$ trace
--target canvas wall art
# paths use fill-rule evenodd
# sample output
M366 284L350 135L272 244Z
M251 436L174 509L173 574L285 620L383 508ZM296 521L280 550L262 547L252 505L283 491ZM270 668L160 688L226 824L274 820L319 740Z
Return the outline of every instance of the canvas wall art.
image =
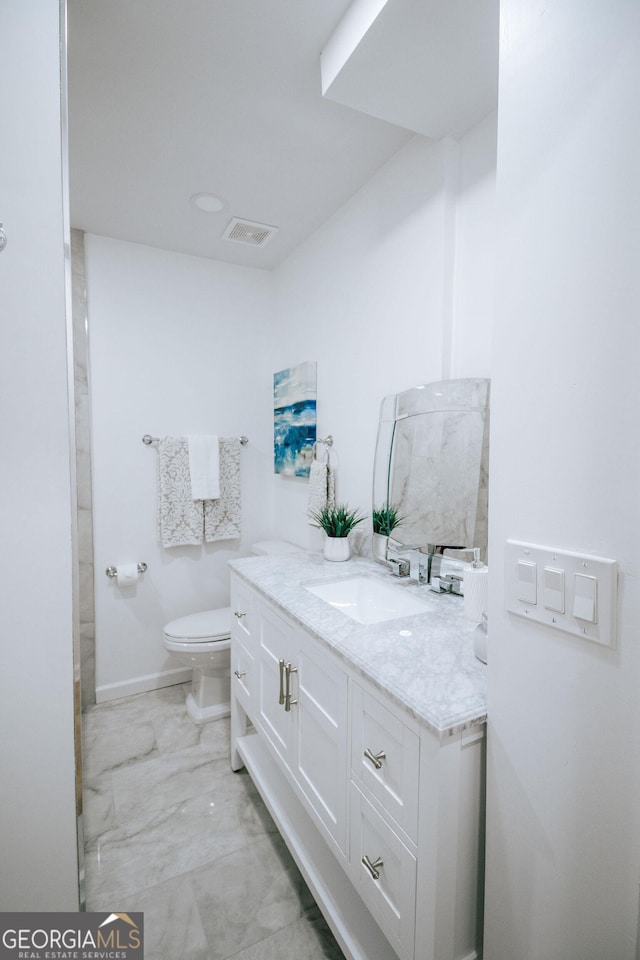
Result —
M308 477L313 456L313 447L316 440L316 403L317 385L316 362L304 362L274 374L274 473L298 477Z

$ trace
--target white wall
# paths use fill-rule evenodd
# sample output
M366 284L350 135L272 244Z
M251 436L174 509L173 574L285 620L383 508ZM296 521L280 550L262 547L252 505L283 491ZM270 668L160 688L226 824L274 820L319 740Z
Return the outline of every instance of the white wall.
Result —
M503 0L498 147L499 238L492 405L490 539L488 842L485 956L490 960L635 959L640 869L639 738L640 674L638 549L640 455L637 387L640 364L640 216L639 171L640 5L619 0L604 4L590 0ZM620 564L619 639L615 652L531 625L504 613L502 558L508 537L615 558Z
M478 123L458 144L459 167L455 209L455 248L453 274L452 345L450 376L454 378L469 376L490 377L492 368L492 342L496 253L496 239L495 232L497 111Z
M271 474L272 470L272 274L89 235L86 242L92 420L96 608L96 663L98 699L111 699L178 679L170 672L180 667L163 649L162 628L168 620L198 610L229 603L228 559L248 553L250 542L272 534ZM249 444L241 452L243 514L241 539L188 547L162 549L156 538L156 448L140 442L147 432L153 436L198 433L249 437ZM149 568L135 587L122 589L104 573L108 565L144 561Z
M0 911L76 910L78 906L75 800L73 691L72 528L63 244L60 89L60 37L58 4L49 0L6 0L0 6L0 58L4 81L0 88L3 148L0 152L0 182L4 186L0 214L10 241L0 258L0 440L3 462L0 478L2 665L0 672L0 864Z
M495 156L495 120L490 118L459 144L415 138L276 271L277 367L282 368L306 359L318 361L318 436L333 435L339 459L337 496L370 515L373 464L379 408L382 397L419 384L453 376L489 376L492 287L471 256L472 246L482 246L481 265L490 259L494 248L493 223ZM320 547L323 536L306 522L307 484L296 479L276 477L276 525L283 536L307 547ZM470 350L466 345L467 334L482 348Z

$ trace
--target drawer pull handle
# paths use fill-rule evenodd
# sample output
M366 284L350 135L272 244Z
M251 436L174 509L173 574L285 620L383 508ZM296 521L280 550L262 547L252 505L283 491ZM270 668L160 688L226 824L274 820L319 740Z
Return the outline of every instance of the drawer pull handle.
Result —
M372 862L366 854L362 859L362 863L369 871L374 881L378 881L380 877L379 868L383 867L383 861L381 857Z
M286 688L285 693L285 711L289 712L291 708L291 705L298 703L297 699L292 699L290 687L290 678L292 673L297 673L297 668L292 667L291 661L285 665L285 684Z
M234 610L234 615L238 620L241 619L246 616L246 612L241 612L236 610L235 612Z
M246 676L246 672L240 672L237 668L234 672L235 676L239 679L240 679Z
M282 657L279 661L279 704L283 705L285 702L284 683L285 661Z
M380 769L382 766L382 762L386 757L385 751L380 751L379 753L374 755L368 747L364 752L364 756L370 761L376 769Z

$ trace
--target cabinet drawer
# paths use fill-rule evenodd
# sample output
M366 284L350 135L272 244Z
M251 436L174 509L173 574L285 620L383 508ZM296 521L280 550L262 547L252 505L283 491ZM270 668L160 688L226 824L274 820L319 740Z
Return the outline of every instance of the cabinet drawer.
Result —
M352 743L351 766L353 775L413 841L417 840L419 769L419 738L393 713L358 685L354 683L352 701Z
M232 622L232 631L234 635L247 637L251 635L252 630L253 612L253 592L250 587L246 586L237 576L232 576L231 581L231 600Z
M385 933L391 944L400 957L414 957L416 898L416 858L352 781L351 788L351 875L360 895Z
M253 716L256 683L255 679L256 669L255 659L252 649L244 642L242 637L233 636L231 651L231 681L233 694L249 716Z

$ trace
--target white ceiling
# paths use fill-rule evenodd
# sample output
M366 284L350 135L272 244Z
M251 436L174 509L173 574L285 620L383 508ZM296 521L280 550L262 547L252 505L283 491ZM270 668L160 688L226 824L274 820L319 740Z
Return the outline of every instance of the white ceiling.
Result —
M89 232L239 264L273 269L314 231L414 134L321 97L320 54L352 0L68 0L71 225ZM232 216L277 226L279 231L263 248L219 239ZM190 206L190 195L210 192L226 200L224 210L209 215Z

